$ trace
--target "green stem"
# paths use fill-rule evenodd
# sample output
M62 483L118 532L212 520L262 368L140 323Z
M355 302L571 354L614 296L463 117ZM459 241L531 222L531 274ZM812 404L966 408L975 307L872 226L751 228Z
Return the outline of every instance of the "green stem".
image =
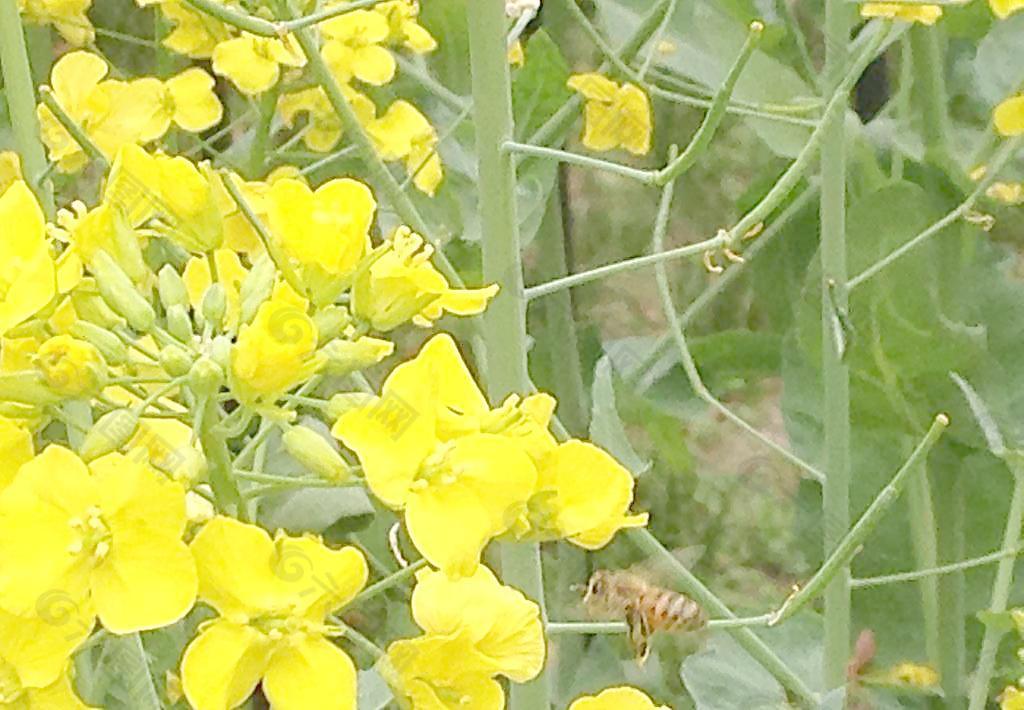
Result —
M924 242L942 232L947 226L968 216L979 199L984 195L986 190L997 178L1000 171L1016 154L1024 144L1024 137L1016 137L1005 141L993 159L984 176L964 201L958 207L911 239L859 273L847 282L847 289L852 290L875 276Z
M1014 575L1015 555L1010 555L1011 551L1016 551L1020 545L1022 519L1024 519L1024 466L1017 457L1006 460L1014 476L1014 486L1004 533L1002 551L1006 556L1000 560L992 588L991 599L988 611L996 615L1006 610ZM973 677L969 698L969 710L982 710L986 705L989 692L989 684L995 668L996 656L1000 642L1005 631L995 625L989 624L985 628L978 662Z
M525 298L531 300L613 275L679 259L696 256L728 246L730 241L727 233L723 232L717 236L707 240L643 256L636 257L617 262L583 272L567 276L525 289Z
M823 489L824 549L827 561L808 585L795 599L811 599L823 585L818 580L829 582L825 592L823 673L825 688L830 689L842 686L846 680L846 665L850 654L851 600L847 554L851 560L856 548L841 556L837 554L850 526L849 496L850 480L850 418L849 373L841 352L834 345L832 308L845 309L848 298L846 288L839 288L833 305L828 284L845 284L847 279L846 252L846 147L845 118L848 89L844 90L842 76L847 66L851 19L850 8L840 0L825 0L825 81L829 91L843 98L843 111L826 115L821 130L821 194L820 198L822 299L822 363L824 386L824 456L826 477Z
M747 38L723 83L714 97L712 104L690 142L679 156L656 175L656 184L665 185L689 170L708 149L723 118L729 101L741 74L759 43L765 26L759 21L751 24Z
M834 546L825 561L807 584L787 599L781 607L773 614L770 625L774 626L790 618L805 605L812 601L828 588L838 574L847 570L850 563L885 514L900 496L909 476L923 463L931 449L949 424L949 418L941 413L934 420L930 428L916 448L885 487L879 493L854 525Z
M385 0L353 0L320 10L309 15L278 23L279 30L289 32L308 27L352 11L370 8Z
M923 26L914 26L909 33L914 80L912 93L921 113L919 126L928 158L936 165L946 169L951 163L948 100L945 84L945 67L940 34L937 29Z
M248 165L249 179L254 180L262 179L266 171L266 160L272 122L275 114L279 90L275 87L265 92L259 99L258 106L258 118L249 155Z
M233 9L214 0L185 0L185 2L197 10L238 29L263 37L279 37L279 28L278 24L261 18L255 17Z
M908 511L910 516L911 539L916 565L921 568L935 568L938 564L938 552L935 515L931 484L927 475L914 477L909 483L907 494ZM926 659L937 669L941 653L941 637L939 592L938 583L935 578L926 576L920 580L919 588L921 600L921 611L924 627Z
M364 602L381 594L412 577L420 570L427 566L427 561L424 559L420 559L387 576L375 583L367 587L355 597L348 605L351 606Z
M635 528L624 532L645 554L658 560L672 576L675 587L698 603L710 615L723 619L735 619L733 612L645 528ZM805 707L819 708L817 696L798 675L791 670L765 642L746 626L725 626L726 630L747 653L775 678Z
M4 94L8 107L12 131L24 175L48 218L52 218L55 212L51 183L44 177L47 171L47 160L40 137L40 130L36 112L36 101L32 76L17 0L0 0L0 67L4 81Z
M218 433L218 425L222 416L220 408L212 398L205 405L203 425L198 432L204 455L208 463L208 475L218 510L229 513L237 509L240 513L241 496L232 475L232 459L224 436Z
M869 588L914 581L934 576L939 576L989 565L1004 559L1017 557L1022 551L1021 547L1016 546L1008 550L999 550L985 555L931 568L893 574L862 578L855 578L851 580L851 588L856 589Z
M966 693L964 688L966 662L965 658L966 642L965 579L962 571L954 571L938 579L939 605L939 641L937 669L939 673L946 709L959 710L965 706ZM963 558L965 549L965 513L964 504L966 478L958 465L947 466L937 472L936 484L933 488L935 498L936 518L936 542L938 549L943 551L943 563Z
M401 55L396 55L396 61L402 73L410 77L454 111L459 112L469 109L473 104L470 100L455 93L435 79L428 71L411 59Z
M78 144L90 159L98 164L105 173L109 170L109 162L102 152L83 129L77 123L60 105L49 87L43 86L39 91L41 100L51 111L64 128Z
M484 315L485 370L488 393L492 401L500 402L510 393L527 391L529 384L526 359L525 305L515 191L515 167L512 155L502 149L514 134L510 80L506 43L503 0L476 0L467 4L474 113L479 181L479 207L483 240L483 269L486 282L500 284L501 290ZM501 547L502 578L537 602L543 619L546 615L539 544L507 544ZM547 710L551 704L550 678L546 668L531 682L511 687L511 709L516 710Z
M584 155L547 147L531 145L509 141L504 144L503 148L506 152L546 159L607 172L631 179L649 185L654 185L658 174L649 170L641 170L613 162L594 158Z

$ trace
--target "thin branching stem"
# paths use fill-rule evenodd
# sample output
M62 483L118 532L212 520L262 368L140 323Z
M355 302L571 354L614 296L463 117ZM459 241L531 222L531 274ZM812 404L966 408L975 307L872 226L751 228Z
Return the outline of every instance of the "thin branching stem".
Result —
M654 185L658 174L650 170L641 170L617 163L557 149L508 141L504 144L503 148L506 152L546 159L610 173L631 179L647 185Z
M889 482L879 493L858 520L835 546L825 561L808 583L787 599L784 603L772 616L770 625L777 625L790 618L799 610L822 594L838 574L847 570L850 563L879 523L882 517L892 506L901 495L910 475L922 468L927 455L949 424L949 419L945 414L936 415L930 428L915 449Z
M962 561L920 570L861 578L851 578L851 589L862 589L921 580L925 578L953 573L989 565L1009 557L1017 557L1021 552L1020 546L1007 550L1001 550L978 557L967 559Z
M59 103L49 87L44 86L39 89L41 101L49 108L65 130L70 134L90 159L98 164L105 173L109 169L109 162L102 152L91 139L81 126L67 113Z

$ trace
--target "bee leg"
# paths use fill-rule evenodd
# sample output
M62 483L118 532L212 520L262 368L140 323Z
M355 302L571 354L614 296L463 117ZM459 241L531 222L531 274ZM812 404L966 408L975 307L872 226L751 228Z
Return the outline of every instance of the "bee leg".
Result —
M634 652L638 665L642 666L650 655L650 638L651 632L645 615L633 605L626 608L626 621L628 628L628 640Z

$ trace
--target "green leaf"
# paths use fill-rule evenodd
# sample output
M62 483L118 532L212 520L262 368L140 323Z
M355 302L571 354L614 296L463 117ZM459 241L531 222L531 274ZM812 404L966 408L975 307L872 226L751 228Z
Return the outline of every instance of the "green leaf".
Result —
M358 710L381 710L386 707L393 698L393 694L385 681L376 670L360 670L358 674L357 685L358 690L357 705Z
M777 680L748 654L732 637L722 633L716 633L704 649L686 659L682 665L681 676L696 705L697 710L733 710L737 708L753 708L786 707L786 692Z
M139 634L135 633L122 636L111 636L104 642L99 671L104 675L107 682L107 699L103 707L112 708L123 708L127 710L162 710L163 706L150 669L150 661Z
M641 459L632 446L626 433L617 409L615 395L611 361L607 356L603 356L597 365L592 390L592 412L590 428L590 439L596 444L604 448L635 475L640 475L650 466L649 462Z
M1010 611L1000 612L994 612L987 610L979 610L975 615L980 622L985 626L996 630L1003 633L1007 633L1015 630L1016 626Z
M1021 48L1024 44L1024 15L1019 13L995 24L979 44L974 62L974 75L977 90L988 103L994 105L1017 92L1024 83L1024 63L1021 59Z

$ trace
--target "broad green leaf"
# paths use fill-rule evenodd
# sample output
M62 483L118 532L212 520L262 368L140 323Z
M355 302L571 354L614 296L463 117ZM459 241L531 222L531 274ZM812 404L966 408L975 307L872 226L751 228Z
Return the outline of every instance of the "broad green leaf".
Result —
M973 66L973 71L977 90L985 101L993 106L1019 91L1024 81L1024 63L1021 59L1021 48L1024 44L1024 15L1017 13L1004 20L995 23L979 44Z
M358 692L357 705L358 710L383 710L393 698L392 692L384 680L376 670L360 670L358 674L357 683Z

